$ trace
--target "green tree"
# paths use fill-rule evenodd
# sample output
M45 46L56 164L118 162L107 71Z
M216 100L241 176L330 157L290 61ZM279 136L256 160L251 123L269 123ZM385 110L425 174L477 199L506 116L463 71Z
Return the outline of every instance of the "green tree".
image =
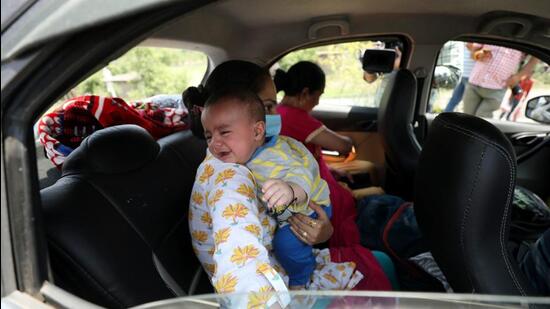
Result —
M199 83L206 71L207 65L207 57L199 52L175 49L147 47L136 47L117 59L111 62L107 67L113 75L119 75L133 73L138 76L138 79L126 82L115 83L116 94L128 101L136 100L159 94L179 94L190 85L195 85ZM109 96L103 76L102 69L78 85L72 92L77 95L90 94Z

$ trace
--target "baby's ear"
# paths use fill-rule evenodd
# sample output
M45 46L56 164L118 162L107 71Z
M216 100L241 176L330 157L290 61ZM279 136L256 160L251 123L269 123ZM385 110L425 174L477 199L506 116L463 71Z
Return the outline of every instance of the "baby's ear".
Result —
M265 123L264 121L257 121L254 126L254 139L257 141L261 141L265 136L265 132L266 128Z

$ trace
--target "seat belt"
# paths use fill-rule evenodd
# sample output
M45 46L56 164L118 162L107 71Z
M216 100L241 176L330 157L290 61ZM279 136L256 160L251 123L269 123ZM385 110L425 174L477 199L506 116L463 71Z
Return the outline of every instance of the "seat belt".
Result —
M181 297L187 296L187 295L176 282L172 276L171 276L157 257L154 253L152 255L154 264L160 276L167 286L176 296Z
M413 120L413 129L418 142L422 146L424 141L427 134L427 121L425 116L419 114L421 103L422 92L424 83L426 78L424 77L417 77L417 95Z

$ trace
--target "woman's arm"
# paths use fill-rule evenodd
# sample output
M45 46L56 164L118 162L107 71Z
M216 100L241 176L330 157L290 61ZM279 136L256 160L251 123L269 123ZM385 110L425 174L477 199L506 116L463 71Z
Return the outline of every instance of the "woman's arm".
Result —
M291 230L300 240L309 245L314 245L328 241L332 235L333 231L333 227L326 213L322 208L322 207L310 201L309 207L313 209L317 214L319 218L315 219L301 214L294 214L289 220Z
M366 71L363 71L363 78L368 84L372 83L377 80L378 76L378 74L376 73L370 73Z
M337 151L342 155L347 155L352 149L353 143L351 138L339 134L331 130L326 127L322 127L320 131L306 140L306 143L312 143L320 146L325 149Z

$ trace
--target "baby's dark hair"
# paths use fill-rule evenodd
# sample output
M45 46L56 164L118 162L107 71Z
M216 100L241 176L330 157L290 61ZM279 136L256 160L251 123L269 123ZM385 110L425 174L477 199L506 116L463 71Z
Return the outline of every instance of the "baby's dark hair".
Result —
M236 87L227 87L219 91L212 93L207 100L205 104L204 108L207 109L211 107L227 101L232 100L237 103L246 107L252 120L256 122L261 121L265 122L265 109L263 104L261 100L257 95L257 94L246 88L242 87L234 86Z
M187 88L182 94L182 99L189 112L191 124L191 129L194 135L199 137L203 137L203 130L200 119L201 115L200 109L204 107L211 93L222 91L226 88L239 87L247 89L257 94L263 88L265 84L271 77L268 70L248 61L238 60L231 60L222 63L214 69L206 81L205 86L193 87Z
M280 69L277 70L274 79L277 91L284 91L286 95L293 96L298 94L306 87L312 92L325 89L325 74L321 68L315 63L307 61L301 61L290 67L290 69L286 72Z

